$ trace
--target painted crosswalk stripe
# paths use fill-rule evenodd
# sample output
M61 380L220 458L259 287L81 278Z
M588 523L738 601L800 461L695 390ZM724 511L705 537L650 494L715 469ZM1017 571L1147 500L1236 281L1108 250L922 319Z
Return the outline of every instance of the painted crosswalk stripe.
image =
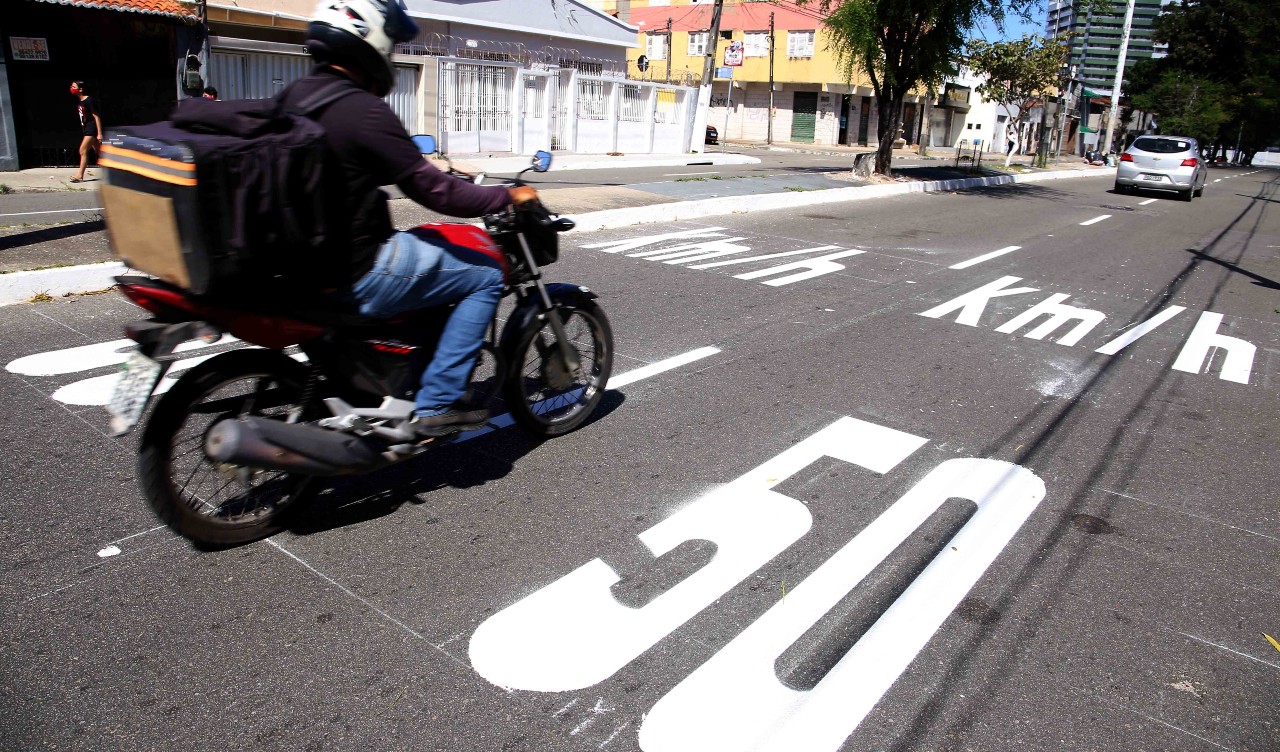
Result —
M1080 223L1081 226L1086 226L1094 224L1102 221L1111 217L1113 215L1106 214L1094 218Z
M1022 247L1014 245L1006 247L956 264L948 268L955 270L964 269L1015 251Z

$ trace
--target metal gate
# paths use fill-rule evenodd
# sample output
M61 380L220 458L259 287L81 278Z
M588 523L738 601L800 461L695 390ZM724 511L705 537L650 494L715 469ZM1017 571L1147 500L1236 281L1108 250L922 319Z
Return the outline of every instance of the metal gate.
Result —
M797 142L813 143L815 135L818 94L814 92L794 92L790 141Z
M305 76L312 70L313 62L309 56L236 49L215 49L211 52L207 83L217 89L222 100L272 98L294 81ZM420 125L418 96L420 65L397 65L393 89L386 100L409 132L416 132Z
M442 122L445 151L458 153L493 152L512 151L512 107L514 67L448 62L442 66Z
M573 118L571 110L572 102L573 70L565 69L552 71L548 89L548 93L552 100L550 104L551 120L551 150L572 149L572 129Z
M395 80L393 88L386 98L389 105L411 134L420 132L418 98L420 67L397 65L395 69Z
M550 91L553 84L550 76L525 71L521 76L520 95L520 148L522 152L528 154L540 149L550 148L551 143L551 134L549 120Z
M211 67L208 83L218 89L221 99L256 99L273 97L294 81L305 76L311 70L312 64L310 57L302 55L289 55L253 52L228 52L214 51L211 55Z

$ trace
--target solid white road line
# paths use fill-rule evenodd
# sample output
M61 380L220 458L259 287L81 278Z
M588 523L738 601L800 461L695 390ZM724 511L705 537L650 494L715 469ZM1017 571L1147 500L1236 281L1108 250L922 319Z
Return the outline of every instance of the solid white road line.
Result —
M612 377L607 384L607 388L616 389L716 354L722 352L716 347L704 347L670 358L631 370L624 374Z
M25 216L34 215L77 212L101 211L101 207L87 207L89 208L77 209L53 210L47 210L4 214L0 214L0 218L7 217Z
M948 267L954 270L964 269L1020 249L1021 246L1014 246L1006 247L965 261Z
M605 387L609 389L616 389L679 367L720 352L716 347L704 347L670 358L637 368L619 376L612 376ZM493 431L511 426L515 421L509 412L493 417L486 426L461 434L453 443L459 443L484 435Z
M1092 219L1079 223L1082 226L1086 226L1095 224L1111 217L1112 215L1101 215Z
M1143 206L1148 205L1157 201L1159 199L1151 198L1153 199L1148 199L1139 203L1140 206Z

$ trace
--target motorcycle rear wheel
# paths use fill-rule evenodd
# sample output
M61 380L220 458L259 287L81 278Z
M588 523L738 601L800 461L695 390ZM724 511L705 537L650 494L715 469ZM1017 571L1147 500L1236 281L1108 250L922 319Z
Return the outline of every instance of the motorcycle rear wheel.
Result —
M568 341L580 358L581 370L575 374L568 371L550 323L543 320L521 332L507 358L507 376L504 380L504 398L509 412L522 428L537 436L552 437L571 432L587 420L603 398L606 385L611 372L614 346L611 326L603 310L591 301L572 304L561 304L558 309Z
M206 456L203 443L209 429L217 422L246 415L288 418L290 414L301 415L304 405L300 404L307 373L302 365L279 353L261 350L237 350L214 357L190 370L158 401L142 435L138 462L139 481L142 493L157 516L172 529L202 547L214 548L241 544L272 535L287 525L287 515L309 491L309 478L283 472L218 464Z

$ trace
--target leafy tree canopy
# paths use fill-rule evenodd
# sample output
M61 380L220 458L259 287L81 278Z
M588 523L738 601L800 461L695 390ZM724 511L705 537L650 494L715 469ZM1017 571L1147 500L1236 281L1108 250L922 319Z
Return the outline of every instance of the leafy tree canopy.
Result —
M1280 37L1280 5L1273 0L1185 0L1165 7L1165 12L1156 19L1154 41L1168 46L1167 57L1141 61L1128 72L1125 90L1137 106L1154 114L1162 132L1195 136L1203 142L1234 146L1239 139L1243 151L1249 154L1280 140L1280 50L1275 43Z
M871 81L879 112L877 127L879 140L875 171L884 174L890 173L893 142L900 127L902 102L909 91L939 85L946 77L954 75L965 44L966 36L983 21L990 20L1002 27L1008 13L1015 14L1029 21L1042 4L1037 0L795 0L800 5L814 5L827 16L824 22L830 38L830 46L849 81L857 72L865 72Z
M1001 104L1014 122L1025 122L1032 106L1039 103L1055 89L1061 75L1061 67L1067 53L1067 37L1048 39L1038 35L1025 35L1018 40L990 42L976 39L968 43L968 64L983 81L975 89L985 99Z

